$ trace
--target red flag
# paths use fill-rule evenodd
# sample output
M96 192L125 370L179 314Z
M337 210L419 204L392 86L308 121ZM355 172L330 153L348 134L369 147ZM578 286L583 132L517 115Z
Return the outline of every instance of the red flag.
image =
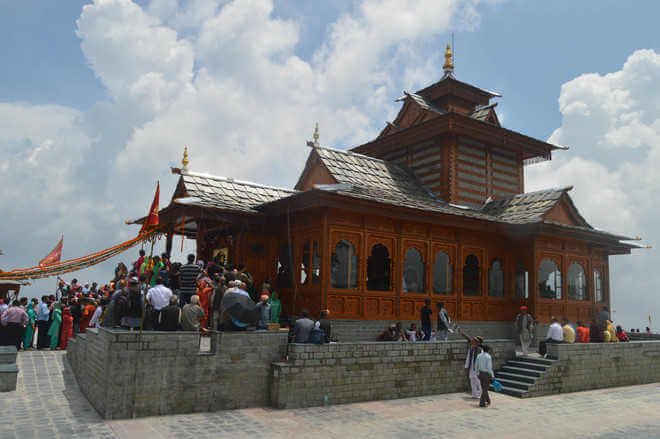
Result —
M44 258L39 262L39 266L42 266L54 264L60 262L62 254L63 240L63 235L59 242L53 250Z
M139 234L142 234L146 232L150 229L159 225L159 218L158 214L159 208L159 183L158 181L155 195L148 215L143 224Z

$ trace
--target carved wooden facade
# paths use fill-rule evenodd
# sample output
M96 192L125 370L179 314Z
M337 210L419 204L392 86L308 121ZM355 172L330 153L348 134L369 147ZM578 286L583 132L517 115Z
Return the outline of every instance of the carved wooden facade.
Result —
M399 115L374 140L349 151L320 147L316 138L294 191L187 171L174 169L181 177L171 204L161 211L161 222L171 222L170 234L184 234L197 240L198 258L208 261L218 248L228 248L231 262L245 264L259 284L268 279L281 294L286 314L297 314L306 308L314 315L327 308L334 318L392 320L417 319L425 300L442 301L455 320L511 321L524 303L539 320L547 322L551 316L565 316L573 321L589 321L598 309L610 303L608 256L628 253L637 246L625 242L628 238L593 229L580 214L568 194L571 188L524 193L524 165L551 158L551 152L563 148L502 128L490 100L498 95L456 80L450 69L440 81L415 93L406 93Z

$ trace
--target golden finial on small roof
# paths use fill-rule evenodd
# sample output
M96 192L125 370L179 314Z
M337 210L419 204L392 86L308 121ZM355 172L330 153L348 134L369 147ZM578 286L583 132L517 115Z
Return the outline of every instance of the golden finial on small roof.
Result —
M443 66L443 70L447 73L453 72L454 66L453 61L453 57L451 49L450 44L447 44L446 49L444 56L445 58L445 62Z
M319 147L320 146L319 141L319 129L318 122L316 122L313 137L314 141L313 143L315 147Z
M188 153L188 149L186 145L184 148L182 163L183 169L183 170L187 170L188 164L189 164Z

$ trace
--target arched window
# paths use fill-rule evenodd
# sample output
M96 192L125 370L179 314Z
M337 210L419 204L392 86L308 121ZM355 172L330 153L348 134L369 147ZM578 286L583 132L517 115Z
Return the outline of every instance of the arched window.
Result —
M527 270L519 263L515 275L515 298L528 298L529 284L529 278Z
M310 257L310 250L311 244L309 239L304 244L302 254L302 259L300 265L300 285L306 285L309 279Z
M561 282L561 272L555 262L550 259L543 259L539 267L538 275L539 297L550 299L562 299Z
M278 288L290 288L292 285L291 254L291 250L290 245L286 244L280 247L278 261L278 265L277 284Z
M341 240L336 245L335 250L332 255L331 282L332 288L353 289L357 288L358 258L353 244L349 241L345 240Z
M593 274L594 278L594 288L595 298L596 302L603 302L605 299L603 294L602 281L602 276L599 270L595 269Z
M488 293L489 297L498 297L496 298L504 297L504 275L501 262L497 259L492 261L489 271L489 278Z
M311 265L312 271L311 276L312 274L312 284L317 286L320 282L320 273L321 259L319 251L319 246L318 241L314 240L313 243L313 251Z
M474 255L471 254L466 257L463 269L463 295L468 296L480 296L480 271L478 258Z
M391 266L391 261L387 247L381 244L377 244L372 247L370 256L368 257L367 276L367 290L389 291L391 288L390 278Z
M403 292L422 293L425 291L424 281L425 269L421 253L415 248L411 248L406 251L405 258L403 265L403 271L402 288Z
M449 255L443 251L438 251L435 256L435 262L433 268L433 293L436 294L449 295L453 294L452 282L453 274L453 269Z
M583 301L588 300L587 285L587 280L583 265L574 262L569 266L568 277L568 296L569 300L578 300Z

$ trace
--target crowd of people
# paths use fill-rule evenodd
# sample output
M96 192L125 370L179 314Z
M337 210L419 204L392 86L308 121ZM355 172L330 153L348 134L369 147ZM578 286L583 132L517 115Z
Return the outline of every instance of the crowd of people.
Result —
M601 310L596 314L588 325L580 321L574 324L565 317L561 318L561 323L558 318L552 317L545 339L539 342L539 354L547 356L547 344L558 343L596 343L619 342L629 342L630 338L626 332L620 325L615 326L610 318L610 314L607 306L603 306ZM534 334L534 327L536 323L533 317L527 312L527 308L523 305L515 321L515 327L519 335L523 354L527 354ZM651 329L646 328L649 334Z
M450 332L454 332L452 328L453 324L448 312L441 301L436 304L437 322L436 330L433 330L431 318L434 313L431 306L431 300L426 298L425 305L420 311L420 328L416 323L412 322L406 330L400 322L393 323L377 337L377 341L406 341L410 342L425 341L447 341Z
M168 255L147 256L144 250L140 250L138 259L128 266L122 262L118 263L111 281L101 286L97 282L80 284L76 278L68 282L58 277L56 292L38 299L16 298L6 305L0 298L0 345L15 345L17 349L66 349L69 340L79 333L85 333L87 328L100 326L133 330L197 331L205 335L210 329L229 330L244 330L251 325L266 330L272 323L279 327L282 305L277 292L273 291L269 280L265 280L258 291L254 280L244 265L221 264L219 260L204 262L189 254L186 264L171 262ZM245 297L244 301L256 308L255 318L237 319L223 308L223 299L232 294Z

